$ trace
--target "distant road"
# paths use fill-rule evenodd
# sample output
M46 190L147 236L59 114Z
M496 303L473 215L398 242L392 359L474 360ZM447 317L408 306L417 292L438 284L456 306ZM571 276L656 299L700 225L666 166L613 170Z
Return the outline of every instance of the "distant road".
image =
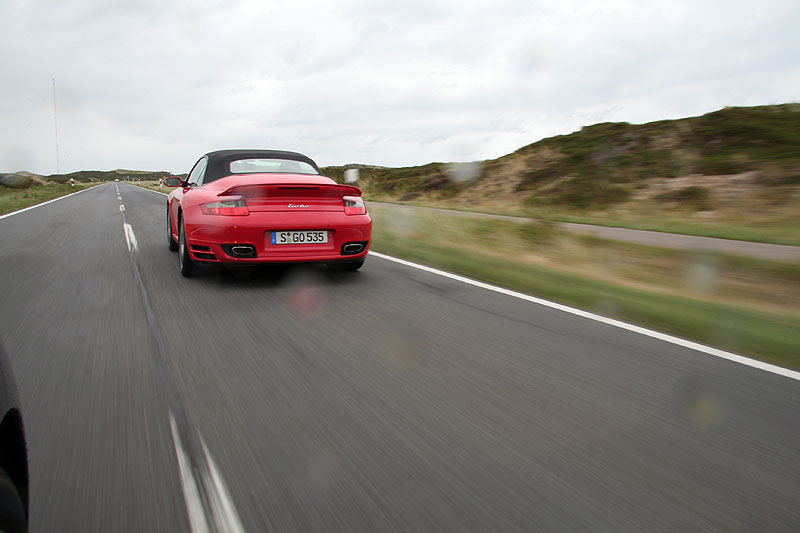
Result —
M16 374L28 437L31 478L31 532L496 531L710 532L753 531L800 532L800 379L793 373L759 369L649 336L372 254L358 273L331 272L319 265L224 274L213 268L198 268L198 276L187 280L179 274L177 254L166 249L165 196L132 185L109 183L0 220L0 333Z
M688 235L584 224L562 222L557 225L572 232L594 235L602 238L638 244L676 249L713 252L771 260L800 263L800 247ZM371 204L400 209L431 210L472 217L502 219L523 222L533 220L529 218L451 210L445 209L376 202L369 202Z

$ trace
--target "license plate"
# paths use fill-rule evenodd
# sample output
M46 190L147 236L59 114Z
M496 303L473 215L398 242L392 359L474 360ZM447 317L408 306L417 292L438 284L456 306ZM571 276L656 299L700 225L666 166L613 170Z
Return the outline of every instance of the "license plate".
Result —
M321 244L328 243L328 231L315 231L301 230L299 231L275 231L271 232L271 244L275 245L288 244Z

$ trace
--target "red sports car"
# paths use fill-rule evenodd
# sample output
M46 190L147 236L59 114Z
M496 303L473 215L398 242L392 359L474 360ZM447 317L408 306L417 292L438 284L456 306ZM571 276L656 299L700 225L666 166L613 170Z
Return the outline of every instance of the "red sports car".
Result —
M199 159L183 182L179 177L168 177L163 184L176 188L167 198L167 239L170 250L179 252L180 272L189 277L196 262L251 264L267 262L325 262L331 269L355 271L363 265L370 245L372 222L358 187L342 185L323 175L314 161L299 153L269 150L223 150L208 153Z

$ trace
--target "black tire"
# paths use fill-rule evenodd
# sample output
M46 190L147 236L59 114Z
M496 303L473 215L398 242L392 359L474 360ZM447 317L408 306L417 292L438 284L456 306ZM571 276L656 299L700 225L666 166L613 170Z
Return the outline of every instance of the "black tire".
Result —
M28 529L23 502L15 486L5 470L0 467L0 531L7 533L26 533Z
M179 234L179 265L181 274L185 277L191 277L194 267L194 263L189 255L188 246L186 242L185 231L185 225L182 218L180 219Z
M170 213L169 206L167 208L167 233L168 247L170 251L177 251L179 247L177 243L172 236L172 229Z
M327 265L329 269L337 271L356 271L362 267L366 259L361 259L354 261L345 261L333 263L330 263Z

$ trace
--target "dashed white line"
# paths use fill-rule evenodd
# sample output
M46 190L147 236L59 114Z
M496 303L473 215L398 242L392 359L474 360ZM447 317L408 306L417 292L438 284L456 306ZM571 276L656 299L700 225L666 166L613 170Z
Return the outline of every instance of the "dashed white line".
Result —
M134 252L138 250L138 243L135 236L132 226L128 223L124 223L124 231L127 244L128 248L130 252Z
M218 531L233 533L243 533L244 531L240 520L226 486L206 446L205 442L201 440L204 453L208 464L211 484L214 490L209 490L210 494L211 502L214 507L213 514Z
M656 331L561 304L476 280L430 267L379 253L370 251L370 255L451 279L555 309L612 326L661 340L670 343L734 362L800 381L800 372L761 361Z
M199 438L203 451L206 469L199 467L195 473L188 455L183 447L174 417L170 410L169 418L179 469L182 487L192 533L206 533L213 531L228 533L244 533L244 529L224 481L206 445L201 436ZM212 508L206 510L201 497L201 491L206 495Z
M208 533L209 530L197 483L192 472L191 464L187 455L182 446L178 430L172 413L170 411L169 418L173 440L179 467L181 481L183 492L191 529L193 533Z

